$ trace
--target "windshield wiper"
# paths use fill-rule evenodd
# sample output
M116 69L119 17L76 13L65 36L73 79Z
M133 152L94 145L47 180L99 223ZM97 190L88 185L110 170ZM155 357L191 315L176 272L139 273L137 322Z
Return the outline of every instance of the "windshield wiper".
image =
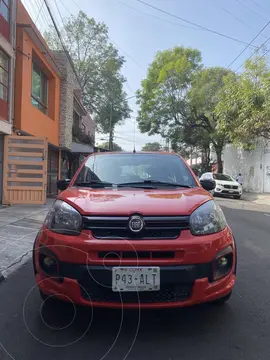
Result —
M74 184L75 186L90 187L109 187L116 186L118 185L108 182L107 182L92 180L94 181L84 182L78 182Z
M192 186L184 184L173 183L169 182L164 182L156 180L143 180L145 181L137 182L129 182L125 183L117 184L118 187L132 186L136 186L153 185L169 186L174 187L191 188Z

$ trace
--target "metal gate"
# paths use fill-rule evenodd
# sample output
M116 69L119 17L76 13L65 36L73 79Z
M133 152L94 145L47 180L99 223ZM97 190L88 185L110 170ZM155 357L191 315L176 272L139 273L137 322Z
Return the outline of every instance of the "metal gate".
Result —
M46 138L41 137L23 136L15 136L5 136L4 151L4 163L3 186L3 204L42 204L46 203L47 166L47 158L48 146Z

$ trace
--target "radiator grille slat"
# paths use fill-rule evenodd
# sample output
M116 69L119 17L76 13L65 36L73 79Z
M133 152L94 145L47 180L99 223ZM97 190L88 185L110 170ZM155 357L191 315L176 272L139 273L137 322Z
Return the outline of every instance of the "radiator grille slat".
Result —
M92 231L93 236L99 239L117 239L121 238L126 239L174 239L179 237L181 230L189 229L189 216L147 216L143 217L144 221L144 229L138 233L133 233L128 226L130 217L104 216L83 216L83 229Z

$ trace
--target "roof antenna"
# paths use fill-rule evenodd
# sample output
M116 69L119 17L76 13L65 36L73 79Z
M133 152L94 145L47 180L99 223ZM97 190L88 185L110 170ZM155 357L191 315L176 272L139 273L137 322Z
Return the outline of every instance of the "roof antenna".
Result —
M136 153L136 146L135 148L136 142L136 119L134 119L134 148L133 153Z

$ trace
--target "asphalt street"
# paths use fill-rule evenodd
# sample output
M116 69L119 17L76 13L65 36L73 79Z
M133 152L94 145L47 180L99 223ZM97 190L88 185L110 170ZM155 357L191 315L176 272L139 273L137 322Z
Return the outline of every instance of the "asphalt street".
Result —
M73 305L65 304L51 312L41 301L35 285L31 262L26 263L0 285L0 360L54 360L58 359L73 360L127 359L138 360L154 359L169 360L181 359L188 360L223 360L256 359L265 360L270 358L270 289L269 285L270 269L270 206L261 206L240 200L226 199L218 199L236 238L238 249L238 279L232 298L223 308L210 305L204 305L177 310L139 311L94 310L83 308L74 309Z

